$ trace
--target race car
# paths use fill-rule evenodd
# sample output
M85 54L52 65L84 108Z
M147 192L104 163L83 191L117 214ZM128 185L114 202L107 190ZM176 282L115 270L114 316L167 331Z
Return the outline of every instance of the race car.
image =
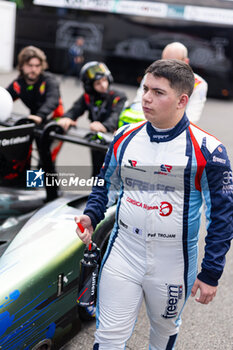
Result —
M80 261L85 247L75 232L76 226L73 217L82 214L88 195L66 192L62 193L58 186L39 188L26 188L26 183L28 171L26 159L30 148L31 142L35 132L42 138L43 147L41 154L44 174L55 168L50 156L49 146L52 140L56 140L73 143L106 151L112 135L91 134L86 130L71 130L65 136L55 123L48 124L44 129L35 131L35 125L29 124L17 117L17 123L12 116L0 131L0 154L2 167L0 177L1 185L0 218L1 216L0 238L0 349L9 350L43 350L58 349L80 329L82 320L94 319L95 313L95 307L80 307L77 301L79 284ZM112 206L107 211L105 217L95 230L93 240L99 247L103 256L107 245L108 238L114 223L116 207ZM22 181L22 188L17 185L18 180ZM13 183L16 179L14 186L8 185Z
M0 283L1 287L0 296L0 349L13 350L29 349L33 350L58 349L75 333L80 329L81 323L80 319L86 319L94 317L94 308L80 308L77 302L79 279L79 271L80 261L83 256L84 245L75 233L75 227L74 216L80 215L83 211L87 198L86 196L72 196L68 195L59 198L47 204L28 219L19 217L17 222L7 228L1 227L0 232L0 255ZM104 219L97 227L94 234L94 240L103 254L105 250L109 235L113 226L115 214L115 206L108 208Z

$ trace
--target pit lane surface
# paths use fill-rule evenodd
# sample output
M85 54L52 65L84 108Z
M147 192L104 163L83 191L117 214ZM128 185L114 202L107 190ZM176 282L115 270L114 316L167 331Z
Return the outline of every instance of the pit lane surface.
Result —
M233 350L233 332L232 311L233 295L232 291L233 285L233 248L227 253L227 261L225 270L219 285L217 295L214 300L208 305L200 305L192 298L189 299L182 315L183 324L182 324L176 346L176 350ZM196 124L200 127L219 138L227 148L229 157L233 166L233 101L225 101L212 99L208 99L201 120ZM58 158L58 165L62 166L85 165L90 167L91 161L89 149L83 147L70 144L64 144L62 149ZM132 336L127 344L126 349L135 350L143 350L148 349L149 327L144 304L143 304ZM69 342L60 350L91 350L94 338L95 321L84 324L81 331ZM61 82L61 91L66 111L70 107L73 102L81 94L81 87L73 78L62 79L60 76ZM7 86L17 74L16 71L9 74L0 74L0 86ZM203 219L201 230L199 249L200 255L200 262L203 255L205 230L205 224ZM129 100L131 101L135 93L136 88L123 85L116 85L116 87L125 91L128 95ZM14 111L20 113L27 113L27 109L18 101L14 104ZM84 127L88 126L87 117L81 118L78 125Z

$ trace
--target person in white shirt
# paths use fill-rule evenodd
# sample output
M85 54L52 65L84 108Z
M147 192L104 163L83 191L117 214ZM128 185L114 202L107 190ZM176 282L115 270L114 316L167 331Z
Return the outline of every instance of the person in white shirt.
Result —
M189 100L188 104L186 108L186 113L190 121L194 123L198 122L201 116L206 100L207 93L208 89L208 85L206 81L200 76L194 73L195 79L195 83L193 92ZM177 59L183 61L187 64L189 64L188 51L185 45L179 42L173 42L164 47L162 54L162 59ZM145 80L145 76L141 82L140 86L137 91L136 96L133 103L141 104L143 91L143 85Z

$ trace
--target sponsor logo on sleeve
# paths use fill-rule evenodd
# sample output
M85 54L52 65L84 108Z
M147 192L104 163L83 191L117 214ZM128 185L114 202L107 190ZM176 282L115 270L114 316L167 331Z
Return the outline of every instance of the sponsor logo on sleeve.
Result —
M15 82L14 80L13 84L13 88L15 92L19 95L21 92L21 87L16 80Z
M226 159L221 158L214 156L213 157L213 162L221 163L222 164L226 164Z
M233 179L232 172L233 171L224 171L223 174L223 185L227 185L232 184Z
M45 92L46 84L45 80L44 82L42 82L39 88L39 91L42 96Z
M222 185L223 183L222 192L225 193L232 193L233 191L233 180L232 171L224 171L223 174L223 178Z

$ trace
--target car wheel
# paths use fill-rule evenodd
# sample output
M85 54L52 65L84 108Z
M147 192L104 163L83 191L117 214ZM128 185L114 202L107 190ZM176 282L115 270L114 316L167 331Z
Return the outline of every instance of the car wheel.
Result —
M49 339L45 339L41 341L36 345L31 349L33 350L51 350L52 348L52 341Z
M101 256L102 258L106 250L108 244L108 240L111 232L114 225L115 219L115 213L113 213L113 214L106 218L100 226L96 231L93 240L101 250ZM78 310L80 319L83 321L89 321L94 319L95 317L95 306L86 307L82 307L78 306Z

